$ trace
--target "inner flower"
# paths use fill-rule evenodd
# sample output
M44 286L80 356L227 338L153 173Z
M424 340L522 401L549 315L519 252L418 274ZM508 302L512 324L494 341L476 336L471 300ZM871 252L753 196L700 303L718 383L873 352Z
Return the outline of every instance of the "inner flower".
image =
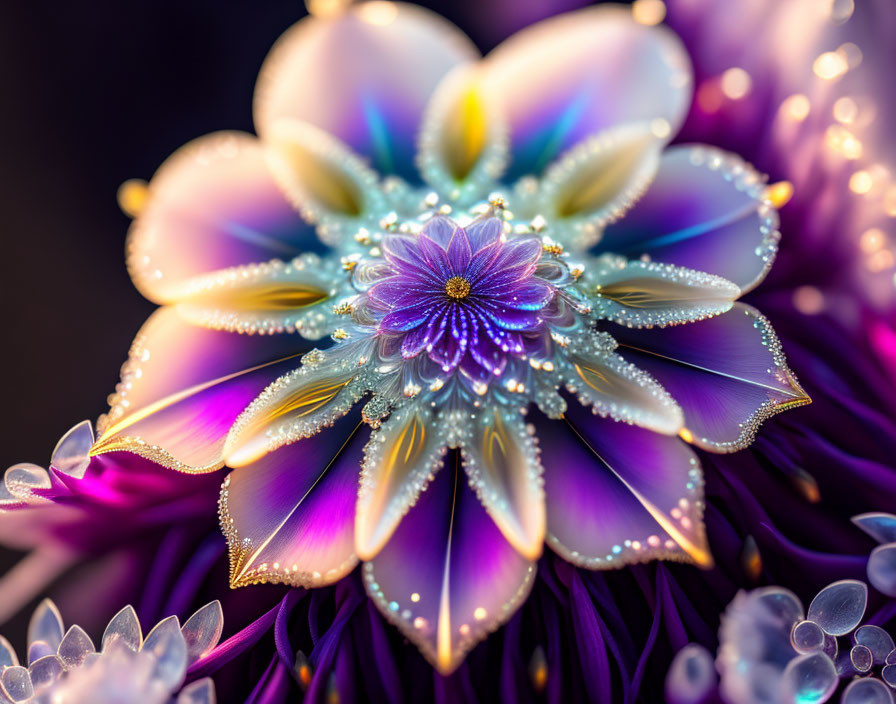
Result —
M463 300L470 294L471 288L470 283L464 278L460 276L453 276L446 281L445 289L445 293L450 297L457 300Z
M425 355L446 374L459 369L466 377L481 381L503 372L509 356L524 356L527 344L545 327L539 311L554 297L554 287L534 274L542 252L541 241L532 237L506 235L503 220L493 216L481 217L463 228L446 216L434 216L417 235L391 234L384 239L383 251L388 267L380 268L380 277L368 291L371 308L378 318L378 333L396 343L404 360Z

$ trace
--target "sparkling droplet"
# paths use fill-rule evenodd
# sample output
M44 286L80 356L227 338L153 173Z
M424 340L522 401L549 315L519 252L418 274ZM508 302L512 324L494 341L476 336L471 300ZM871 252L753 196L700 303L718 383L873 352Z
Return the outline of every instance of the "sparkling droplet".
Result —
M791 633L791 643L794 649L799 653L803 654L813 652L822 649L825 643L825 634L821 627L812 621L805 620L795 624Z
M816 623L827 633L834 636L846 635L858 626L865 611L867 600L867 585L857 580L842 580L828 585L817 594L809 606L807 618Z
M847 686L843 693L840 704L893 704L892 696L889 690L885 684L876 678L866 677L867 678L856 679Z
M798 656L790 661L783 672L781 682L781 694L780 701L789 704L814 704L826 701L832 694L836 688L838 681L838 675L833 661L827 655L818 652Z
M689 644L680 650L673 660L666 678L665 691L667 701L673 704L695 704L704 700L707 695L714 687L717 679L713 658L706 648L698 644Z
M890 543L876 547L870 554L867 566L868 579L877 590L888 596L896 596L896 543Z

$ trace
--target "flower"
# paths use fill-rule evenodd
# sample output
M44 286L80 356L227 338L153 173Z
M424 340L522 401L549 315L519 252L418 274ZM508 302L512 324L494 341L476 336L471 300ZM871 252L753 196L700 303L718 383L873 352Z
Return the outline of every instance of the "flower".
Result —
M28 631L27 666L21 664L15 652L4 638L0 637L0 689L8 701L61 704L83 702L102 704L129 701L151 704L168 704L175 695L177 704L214 704L216 691L210 678L199 679L183 687L188 667L198 663L213 650L221 636L223 617L220 603L212 602L201 608L181 627L175 615L160 621L144 638L134 609L129 605L117 613L105 628L99 653L85 631L77 624L65 630L58 610L52 601L44 599L33 612Z
M639 25L621 8L594 8L558 17L514 36L478 65L471 44L442 20L417 8L367 2L333 17L304 19L277 44L261 72L255 101L259 138L223 133L200 139L171 158L154 177L128 240L128 265L137 287L162 307L139 333L90 455L130 452L178 471L199 474L231 466L220 496L221 525L229 543L233 587L268 581L315 587L337 581L363 559L365 586L377 605L444 673L455 669L470 648L509 617L527 596L544 541L572 563L595 570L658 558L712 564L703 527L702 474L690 444L716 453L744 449L766 417L807 402L765 317L736 299L763 280L778 247L776 203L762 176L736 157L702 145L666 148L686 112L691 91L687 56L670 31ZM301 340L328 336L337 344L311 350ZM418 175L409 160L419 125ZM306 99L325 78L328 91ZM351 409L369 395L360 417Z

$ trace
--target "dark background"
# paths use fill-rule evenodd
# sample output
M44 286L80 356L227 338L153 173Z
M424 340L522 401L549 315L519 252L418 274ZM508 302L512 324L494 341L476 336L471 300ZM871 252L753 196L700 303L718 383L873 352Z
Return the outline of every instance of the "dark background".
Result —
M254 81L263 59L274 40L305 12L300 0L260 0L252 3L197 0L42 2L31 0L4 0L0 5L0 144L0 261L2 340L0 347L0 390L5 416L0 453L0 469L23 460L45 465L59 436L81 419L93 419L106 409L105 399L114 387L132 337L153 308L131 285L124 266L124 240L129 221L118 209L115 190L128 177L148 178L175 148L202 134L221 129L252 130L251 103ZM452 19L485 51L516 29L562 8L586 3L571 0L472 0L449 2L422 2Z

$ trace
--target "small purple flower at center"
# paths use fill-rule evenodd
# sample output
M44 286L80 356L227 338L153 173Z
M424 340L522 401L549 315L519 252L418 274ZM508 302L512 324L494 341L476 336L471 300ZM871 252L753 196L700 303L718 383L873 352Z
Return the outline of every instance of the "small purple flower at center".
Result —
M384 240L383 251L390 270L388 275L373 286L369 293L373 309L381 314L378 330L383 335L399 337L401 354L406 360L425 354L447 374L459 368L467 377L479 380L502 373L509 357L525 355L527 337L544 331L540 310L553 298L554 288L534 273L543 250L539 240L525 237L505 238L502 220L494 217L479 218L463 228L447 217L437 216L430 219L418 236L390 235Z

